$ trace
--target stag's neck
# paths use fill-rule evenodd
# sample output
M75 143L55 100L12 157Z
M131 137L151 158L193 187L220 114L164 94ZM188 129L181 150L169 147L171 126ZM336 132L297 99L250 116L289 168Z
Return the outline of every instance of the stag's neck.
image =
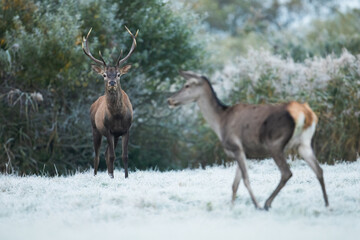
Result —
M217 97L210 83L208 81L208 86L206 90L206 94L199 98L197 102L201 112L203 116L207 122L219 138L221 141L221 120L223 115L225 111L228 107L221 103L219 99Z
M122 92L121 88L118 88L115 92L111 93L107 91L105 92L107 107L111 114L114 115L121 114L123 111L124 106Z

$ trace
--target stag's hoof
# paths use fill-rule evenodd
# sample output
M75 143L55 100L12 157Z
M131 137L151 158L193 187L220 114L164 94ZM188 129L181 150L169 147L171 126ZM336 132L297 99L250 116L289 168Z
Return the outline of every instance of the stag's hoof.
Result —
M110 173L108 174L110 178L114 178L114 174L112 173Z

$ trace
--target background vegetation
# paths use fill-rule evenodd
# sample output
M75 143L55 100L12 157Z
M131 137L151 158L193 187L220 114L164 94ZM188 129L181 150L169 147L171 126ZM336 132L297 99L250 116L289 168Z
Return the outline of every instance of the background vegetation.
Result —
M256 103L287 101L291 99L309 102L320 118L315 140L316 153L321 161L331 163L337 160L355 161L360 150L360 59L360 11L356 5L346 9L344 1L340 7L337 1L309 1L293 0L289 1L205 0L185 0L177 2L154 0L147 1L135 0L56 0L0 0L0 172L16 172L20 174L63 174L92 167L93 158L92 141L88 111L90 106L103 92L103 82L90 69L90 61L81 51L81 38L93 26L90 42L92 53L101 49L106 60L111 63L118 56L120 49L128 50L132 41L123 25L127 26L134 32L140 28L137 48L129 61L134 67L122 80L122 86L129 95L134 107L134 121L131 131L129 155L131 169L157 168L161 170L222 164L228 161L224 155L220 143L193 106L187 106L170 112L165 101L171 90L178 89L183 84L177 73L177 69L189 69L204 73L211 78L222 99L229 104L241 101ZM118 148L116 165L120 167L120 148ZM106 169L105 161L101 160L100 169Z

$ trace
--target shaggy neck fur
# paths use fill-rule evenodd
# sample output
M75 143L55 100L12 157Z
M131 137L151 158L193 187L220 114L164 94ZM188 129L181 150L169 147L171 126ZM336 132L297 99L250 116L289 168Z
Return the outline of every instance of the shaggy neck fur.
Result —
M114 115L121 114L123 111L122 90L119 84L117 88L115 91L111 92L107 90L105 92L107 107L111 114Z

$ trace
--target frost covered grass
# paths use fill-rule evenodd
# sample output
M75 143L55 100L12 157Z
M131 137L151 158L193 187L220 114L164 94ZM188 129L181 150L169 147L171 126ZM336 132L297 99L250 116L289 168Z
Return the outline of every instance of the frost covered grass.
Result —
M228 167L212 167L204 169L162 172L154 171L141 171L131 172L128 180L123 178L124 172L115 171L115 179L110 179L104 171L94 178L91 171L66 177L43 177L37 176L21 177L9 175L0 175L0 225L1 239L91 239L109 237L136 239L260 239L268 238L290 239L356 239L360 233L360 160L352 163L338 163L334 165L322 165L331 208L325 208L320 186L314 174L302 160L290 161L293 176L275 200L269 212L256 210L253 205L245 188L241 182L235 206L231 207L231 186L235 172L235 165ZM272 159L262 161L248 161L250 179L254 192L262 205L278 183L280 175Z

